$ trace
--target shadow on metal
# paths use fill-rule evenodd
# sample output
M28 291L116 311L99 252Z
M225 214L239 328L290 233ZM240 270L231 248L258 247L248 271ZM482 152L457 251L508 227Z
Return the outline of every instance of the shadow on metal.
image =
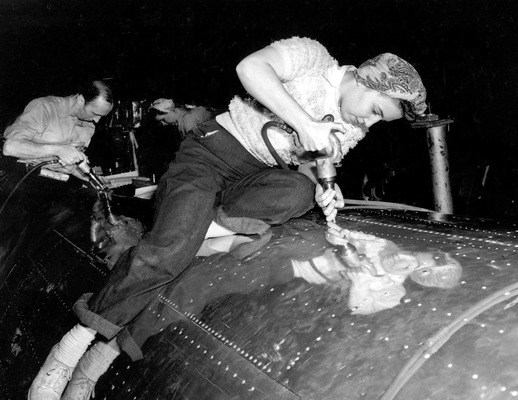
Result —
M359 235L374 246L365 252L372 262L376 256L375 246L391 243L404 252L446 253L462 267L462 276L453 284L424 285L425 280L413 279L408 275L396 282L400 295L396 304L382 306L374 312L362 312L363 305L354 300L360 286L353 274L339 284L313 283L294 275L293 260L304 263L326 255L334 248L324 238L324 222L315 213L273 228L268 242L256 251L246 243L232 252L198 259L172 284L164 288L149 307L143 321L155 334L144 346L144 359L133 364L124 356L120 356L96 385L96 399L326 399L510 399L518 397L518 316L516 312L518 275L517 260L518 237L516 227L503 223L412 211L372 209L349 209L340 212L336 223ZM87 233L89 221L83 218L84 230L54 229L30 255L21 257L1 289L1 372L0 399L23 399L31 382L52 346L77 322L70 307L82 293L94 290L103 283L109 271L106 265L91 253ZM75 224L83 217L77 215L69 221Z

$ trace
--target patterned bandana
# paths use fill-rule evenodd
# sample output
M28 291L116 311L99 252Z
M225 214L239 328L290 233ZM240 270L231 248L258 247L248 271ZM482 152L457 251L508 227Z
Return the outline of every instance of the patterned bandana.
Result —
M402 104L405 117L409 120L414 120L416 116L423 115L427 107L425 103L426 97L426 90L418 73L412 65L394 54L388 53L383 53L363 63L353 72L357 82L369 88L385 94L392 98L396 99L403 100Z

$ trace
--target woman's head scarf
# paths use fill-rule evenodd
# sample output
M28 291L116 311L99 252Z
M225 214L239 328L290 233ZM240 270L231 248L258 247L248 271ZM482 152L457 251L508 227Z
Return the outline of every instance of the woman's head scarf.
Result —
M394 99L402 100L404 115L409 120L413 120L418 116L422 116L427 108L426 103L426 90L418 73L412 65L394 54L388 53L383 53L361 64L354 72L357 82L369 88L385 94Z

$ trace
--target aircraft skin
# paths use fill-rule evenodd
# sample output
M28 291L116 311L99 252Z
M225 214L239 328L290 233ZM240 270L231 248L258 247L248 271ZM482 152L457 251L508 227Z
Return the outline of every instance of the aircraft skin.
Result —
M338 249L325 238L325 221L315 212L276 227L229 252L197 258L177 280L159 292L143 317L130 328L151 334L143 347L143 359L132 363L126 355L120 356L95 386L95 399L229 399L309 399L313 400L358 399L510 399L518 396L518 317L515 306L518 301L517 228L508 223L421 212L366 208L340 210L336 223L354 237L359 251L374 264L378 246L394 246L403 252L446 253L455 261L458 280L446 285L428 286L404 276L379 271L372 277L349 265L342 279L329 281L296 272L294 265L305 269L311 259L322 270ZM71 307L82 293L95 291L107 278L111 267L91 250L88 214L76 212L21 255L1 287L1 370L0 399L24 399L32 380L53 345L77 322ZM392 297L388 302L376 297L376 292ZM390 282L380 290L373 285Z

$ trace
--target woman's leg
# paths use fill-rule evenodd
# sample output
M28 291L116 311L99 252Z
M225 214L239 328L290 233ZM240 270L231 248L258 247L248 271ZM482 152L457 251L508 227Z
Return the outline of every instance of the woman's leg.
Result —
M81 321L89 326L98 325L95 318L100 317L118 327L124 327L136 317L155 294L156 290L176 278L190 263L203 242L206 232L214 216L214 201L219 184L206 166L190 164L173 165L160 182L161 203L156 213L153 229L137 246L124 254L119 260L114 268L106 285L88 301L88 310L76 309ZM109 339L119 332L108 327L105 332L101 326L98 332Z
M172 281L189 265L203 242L208 228L214 219L216 194L235 180L234 176L243 177L238 174L239 166L230 166L238 157L223 160L219 147L229 152L228 135L211 136L205 141L186 140L176 158L162 178L157 191L157 204L153 228L136 247L123 254L113 269L108 282L101 291L88 298L84 297L76 303L75 310L82 323L93 328L109 340L117 335L120 347L133 359L141 358L140 348L129 331L123 328L138 318L159 290ZM229 156L236 153L230 151Z
M257 222L264 224L281 224L292 218L302 215L313 207L314 189L314 184L307 176L296 172L277 169L268 169L248 175L223 191L220 198L222 223L228 228L233 227L236 232L244 233ZM146 307L146 311L140 315L125 329L124 334L132 337L139 349L148 338L172 322L167 311L164 315L165 320L157 320L157 315L163 315L160 310L163 306L160 299L155 296ZM215 295L213 289L203 293L196 292L196 282L188 278L193 274L198 277L200 272L195 265L185 272L180 280L165 285L161 291L169 298L170 291L176 292L172 297L177 301L191 294L189 290L195 290L194 303L189 305L189 312L198 305L203 305L211 296ZM252 287L241 288L231 280L229 292L238 292L246 290L252 290ZM205 278L218 271L205 271L198 280L201 285Z
M250 175L240 180L221 192L220 201L222 211L231 221L236 218L243 217L261 220L270 225L282 224L292 218L299 217L314 207L314 183L304 174L293 171L281 169L268 169ZM233 230L226 220L220 222L226 227Z
M78 324L63 337L59 343L54 346L33 382L29 390L28 397L29 400L59 400L63 391L68 383L77 364L94 338L96 331Z
M93 393L95 385L100 377L105 373L111 364L120 354L120 349L115 338L108 342L99 341L86 352L79 362L73 373L72 377L65 391L61 400L89 400Z

